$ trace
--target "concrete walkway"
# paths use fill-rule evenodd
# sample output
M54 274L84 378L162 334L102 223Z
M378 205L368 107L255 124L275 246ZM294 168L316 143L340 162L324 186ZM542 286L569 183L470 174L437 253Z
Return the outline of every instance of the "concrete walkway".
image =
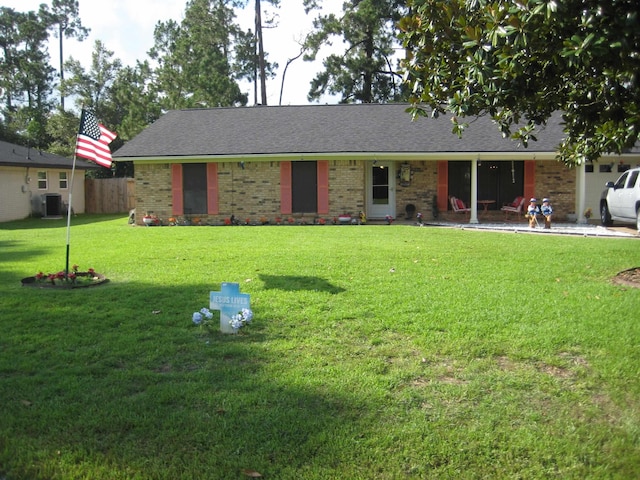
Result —
M482 223L476 224L432 221L425 223L425 226L432 226L456 228L468 230L479 230L500 231L516 233L543 234L543 235L556 234L560 234L581 236L614 237L640 238L640 237L633 227L604 227L600 225L590 224L564 223L553 223L551 229L537 228L530 228L527 223Z

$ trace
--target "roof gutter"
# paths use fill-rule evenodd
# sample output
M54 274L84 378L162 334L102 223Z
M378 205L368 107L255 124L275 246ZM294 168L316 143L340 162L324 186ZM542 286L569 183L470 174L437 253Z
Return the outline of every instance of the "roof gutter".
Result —
M492 160L499 161L524 160L556 160L556 152L544 152L522 151L520 152L411 152L407 153L387 152L357 152L309 153L270 154L205 155L146 157L115 157L113 161L125 161L142 162L150 164L183 163L194 163L213 162L217 163L230 162L258 162L320 160L386 160L409 161L439 161L443 160L458 161L483 160L488 161Z

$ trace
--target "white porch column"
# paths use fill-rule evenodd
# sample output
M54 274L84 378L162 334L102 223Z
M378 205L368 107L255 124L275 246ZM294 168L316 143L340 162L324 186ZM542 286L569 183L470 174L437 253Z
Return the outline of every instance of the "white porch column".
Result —
M477 205L478 175L478 158L473 158L471 166L471 199L470 197L471 207L470 224L478 224Z
M586 206L586 185L585 164L584 162L580 165L576 166L576 202L575 207L576 209L577 223L583 224L587 223L587 219L584 217L584 213Z

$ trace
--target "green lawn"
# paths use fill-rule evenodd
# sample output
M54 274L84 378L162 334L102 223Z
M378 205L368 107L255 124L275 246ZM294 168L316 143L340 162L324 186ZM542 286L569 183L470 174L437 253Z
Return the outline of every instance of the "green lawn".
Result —
M62 270L65 263L66 221L31 220L0 224L0 479L241 479L259 475L272 479L628 479L640 477L640 290L612 284L616 272L640 265L640 240L632 238L593 238L487 232L397 225L386 226L131 227L124 216L80 216L72 219L70 261L82 270L93 268L111 279L105 286L68 290L21 287L22 277ZM193 325L192 313L208 305L209 293L223 282L238 282L242 292L250 294L255 319L236 336Z

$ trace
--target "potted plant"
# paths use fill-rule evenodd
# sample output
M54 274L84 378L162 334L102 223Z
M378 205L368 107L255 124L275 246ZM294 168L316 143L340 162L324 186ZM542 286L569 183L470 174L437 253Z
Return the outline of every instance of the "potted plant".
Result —
M154 212L147 212L143 217L143 223L147 226L161 225L160 224L160 220L157 216L152 213Z
M338 222L341 224L350 224L352 219L351 214L347 213L345 213L338 216Z

